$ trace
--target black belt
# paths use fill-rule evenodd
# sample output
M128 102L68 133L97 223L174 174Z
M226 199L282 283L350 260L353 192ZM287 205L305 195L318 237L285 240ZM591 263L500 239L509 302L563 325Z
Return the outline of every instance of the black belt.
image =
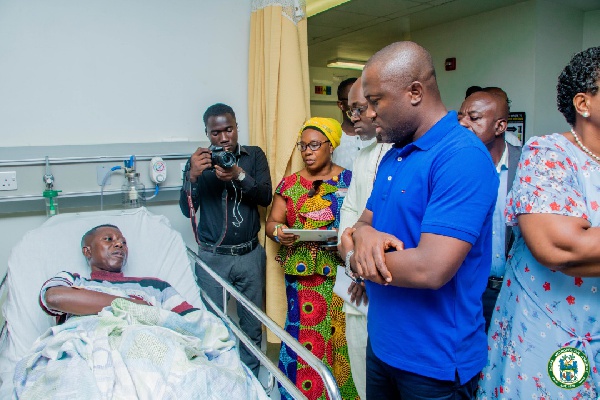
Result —
M211 244L203 242L199 242L199 248L202 250L222 255L243 255L249 253L257 247L259 243L258 238L255 238L247 242L237 245L220 245L215 248L214 244Z
M503 277L498 277L490 276L488 279L487 288L496 290L500 290L501 287L503 282Z

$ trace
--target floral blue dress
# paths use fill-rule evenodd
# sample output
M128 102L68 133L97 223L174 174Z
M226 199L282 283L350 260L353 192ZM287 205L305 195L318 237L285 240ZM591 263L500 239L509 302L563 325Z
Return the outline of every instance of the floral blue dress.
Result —
M528 213L549 213L585 218L595 227L600 226L600 165L560 134L531 138L524 147L512 191L508 194L505 213L507 224L514 226L515 242L507 261L507 267L503 285L497 301L488 335L489 362L482 372L478 394L478 399L598 399L600 392L600 325L598 319L600 278L571 277L559 272L555 272L537 262L523 240L517 222L517 215Z

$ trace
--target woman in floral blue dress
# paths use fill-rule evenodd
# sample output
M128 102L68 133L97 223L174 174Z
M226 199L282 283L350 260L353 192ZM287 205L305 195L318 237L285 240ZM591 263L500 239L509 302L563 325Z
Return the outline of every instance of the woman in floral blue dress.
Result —
M508 224L514 226L515 241L507 262L507 270L488 333L489 363L482 372L478 395L479 399L597 399L600 395L600 293L600 147L600 46L576 54L558 78L558 108L572 127L571 132L531 138L525 145L513 187L507 198L506 219Z

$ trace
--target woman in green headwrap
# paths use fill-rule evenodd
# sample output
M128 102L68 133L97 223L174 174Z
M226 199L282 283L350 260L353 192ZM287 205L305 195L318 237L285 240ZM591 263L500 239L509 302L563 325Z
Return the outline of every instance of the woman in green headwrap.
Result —
M351 179L351 171L346 170L332 162L333 149L339 145L342 132L340 124L336 120L328 118L312 118L305 122L299 134L297 146L306 165L303 169L282 179L276 189L271 212L267 220L266 229L268 236L281 245L276 259L284 269L288 311L285 326L286 331L322 360L332 370L344 399L354 399L358 397L351 375L345 335L345 316L342 310L343 300L333 293L337 265L344 265L335 248L324 248L322 242L298 242L295 235L283 232L285 228L331 230L335 243L340 220L340 210ZM326 399L326 392L320 376L290 349L282 343L279 365L281 369L309 399ZM286 390L280 387L283 398L291 398Z

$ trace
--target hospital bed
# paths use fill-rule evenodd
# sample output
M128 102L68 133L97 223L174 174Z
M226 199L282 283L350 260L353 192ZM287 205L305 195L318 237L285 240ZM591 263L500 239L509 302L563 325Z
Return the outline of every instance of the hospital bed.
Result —
M132 210L63 214L50 218L41 226L27 233L13 249L9 258L7 274L2 281L2 291L7 293L2 309L5 320L0 337L0 399L10 399L13 389L12 379L16 362L24 356L38 337L54 324L54 319L43 312L38 303L39 288L46 280L62 270L79 273L83 276L89 276L89 268L84 259L79 245L82 234L93 226L108 223L118 226L128 240L129 256L124 272L126 276L153 276L168 282L191 304L197 307L204 307L201 298L201 291L197 286L192 265L196 262L222 284L225 291L246 307L284 342L291 347L321 375L331 399L341 399L335 380L323 363L282 329L264 313L217 275L205 264L200 261L192 250L186 247L180 234L173 230L165 217L152 214L143 207ZM240 341L244 342L259 359L273 377L278 381L296 398L305 398L302 394L261 351L250 340L227 314L226 310L221 310L211 304L223 321ZM208 297L203 296L205 302L212 303Z

